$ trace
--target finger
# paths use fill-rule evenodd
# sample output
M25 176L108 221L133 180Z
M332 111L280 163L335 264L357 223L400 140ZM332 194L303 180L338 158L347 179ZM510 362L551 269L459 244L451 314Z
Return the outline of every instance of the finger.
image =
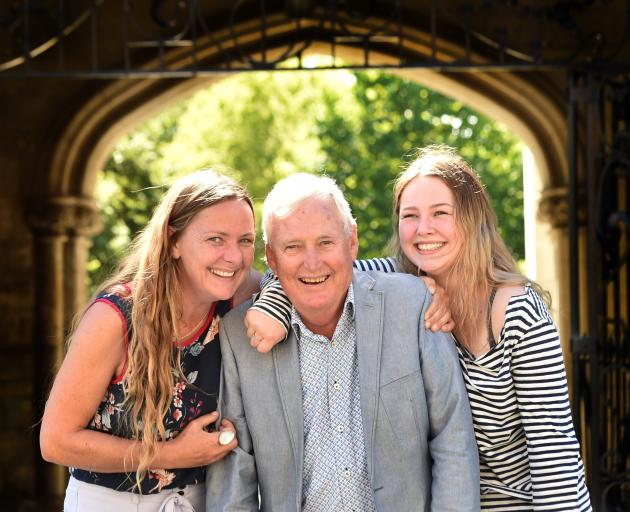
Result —
M440 316L435 318L432 322L432 329L435 333L438 330L442 330L445 325L451 320L450 312L446 311L443 315Z
M233 423L229 420L225 418L223 418L221 422L221 429L227 429L236 430L236 429Z
M425 325L428 329L430 325L432 325L434 321L444 315L444 311L442 307L439 302L433 301L429 306L425 314Z
M436 289L436 284L435 280L427 276L421 276L421 278L427 287L429 291L432 295L435 293Z
M256 347L255 347L258 352L263 353L268 353L277 343L270 340L263 340L258 343Z
M199 424L202 428L209 425L213 423L218 419L219 415L217 411L216 411L211 412L211 413L203 415L199 417L194 420L193 421Z
M256 335L256 331L255 327L251 326L247 328L247 335L250 339Z
M450 319L452 320L450 320L442 326L441 330L444 332L451 332L454 330L455 324L454 320Z

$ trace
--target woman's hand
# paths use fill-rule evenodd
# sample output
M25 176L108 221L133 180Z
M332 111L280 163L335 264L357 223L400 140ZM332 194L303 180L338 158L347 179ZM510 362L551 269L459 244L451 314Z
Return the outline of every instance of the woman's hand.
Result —
M164 468L186 468L202 466L213 463L223 458L231 451L237 447L238 443L235 434L231 441L226 444L221 444L219 439L221 432L228 431L236 433L234 425L226 419L221 420L220 430L210 432L206 429L217 420L219 414L215 411L192 420L173 440L161 444L161 448L152 466Z
M251 346L262 353L267 353L278 343L286 337L286 333L284 328L281 323L274 319L270 316L260 311L251 308L247 313L244 320Z
M432 295L433 299L425 314L425 327L433 332L440 330L444 332L449 332L453 330L455 325L451 315L450 304L448 295L445 289L438 285L435 280L427 276L420 276Z

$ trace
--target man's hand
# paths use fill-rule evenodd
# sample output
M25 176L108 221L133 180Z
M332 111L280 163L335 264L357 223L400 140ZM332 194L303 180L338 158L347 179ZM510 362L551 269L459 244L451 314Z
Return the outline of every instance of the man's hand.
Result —
M451 316L450 304L448 295L445 289L438 285L435 280L427 276L420 276L429 290L433 297L432 302L426 312L425 317L425 327L433 332L440 330L444 332L451 332L454 328L454 322Z
M286 337L286 332L282 324L270 316L256 309L249 309L245 316L244 320L251 346L261 353L267 353L278 343Z

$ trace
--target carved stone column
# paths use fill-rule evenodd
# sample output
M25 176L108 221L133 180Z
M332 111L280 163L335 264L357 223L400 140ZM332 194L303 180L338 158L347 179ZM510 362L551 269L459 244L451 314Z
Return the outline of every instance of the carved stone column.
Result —
M96 231L100 225L96 208L91 200L78 197L56 197L31 205L26 215L33 232L35 299L33 338L33 384L36 421L40 419L50 386L63 358L69 319L85 300L85 264L89 242L86 237ZM33 451L36 455L35 468L35 485L42 503L47 508L60 510L67 474L65 468L46 463L39 456L39 446Z
M571 329L571 323L570 312L571 308L570 291L569 238L569 205L568 188L564 187L545 189L541 195L538 207L538 221L548 225L551 237L555 242L556 249L555 254L555 261L551 261L547 258L548 264L553 265L554 271L557 275L558 289L552 292L554 298L553 311L561 336L563 352L568 379L572 379L572 356L570 343ZM583 219L584 212L580 211L580 215ZM538 261L545 261L543 258Z

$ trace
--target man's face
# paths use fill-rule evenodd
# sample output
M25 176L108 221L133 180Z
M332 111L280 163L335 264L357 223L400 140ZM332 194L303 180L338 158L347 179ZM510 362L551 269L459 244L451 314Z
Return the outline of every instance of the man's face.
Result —
M266 247L267 260L280 282L284 290L308 328L315 333L324 335L331 338L342 311L343 304L352 279L352 264L357 255L358 245L356 226L352 226L350 233L345 231L341 215L331 198L310 198L301 203L292 213L284 217L271 219L269 242Z

